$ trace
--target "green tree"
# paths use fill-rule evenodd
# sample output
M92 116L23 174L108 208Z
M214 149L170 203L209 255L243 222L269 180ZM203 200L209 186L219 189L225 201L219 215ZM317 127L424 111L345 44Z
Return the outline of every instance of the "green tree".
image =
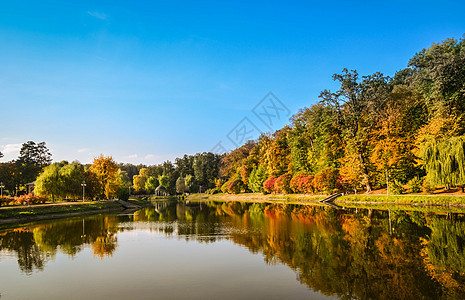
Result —
M323 91L320 95L324 103L328 105L334 110L338 117L338 123L342 130L344 138L346 142L345 151L345 156L356 156L363 184L366 186L367 193L372 190L372 185L369 172L369 137L378 121L379 112L387 100L387 96L390 90L389 83L390 79L379 72L368 76L363 76L361 81L359 81L359 76L356 70L349 71L345 68L341 74L334 74L333 79L340 82L340 87L337 92L332 93L328 90Z
M159 185L159 183L158 179L154 176L149 176L147 179L146 183L145 181L145 189L150 193L156 189Z
M194 177L191 175L186 175L184 179L185 180L186 192L190 192L193 191L194 183Z
M60 175L60 170L64 164L62 163L54 163L44 168L42 172L37 178L35 182L35 187L34 192L39 195L45 195L54 202L60 198L64 196L64 188L62 179Z
M161 175L158 179L159 185L165 188L168 188L170 183L170 179L165 175Z
M432 140L428 143L426 145L422 152L422 157L425 163L426 173L427 173L426 178L430 184L447 187L459 185L464 186L465 184L465 136L446 138L438 141Z
M256 193L259 192L263 192L263 184L267 178L266 170L264 166L260 166L258 167L253 169L250 174L249 179L248 186L252 191Z
M16 161L18 167L19 173L18 179L20 184L28 183L34 181L43 168L51 163L51 155L47 147L45 142L36 143L32 141L27 141L29 142L23 143L20 151L20 155Z
M184 178L181 176L177 178L176 185L176 192L183 195L186 190L186 186Z

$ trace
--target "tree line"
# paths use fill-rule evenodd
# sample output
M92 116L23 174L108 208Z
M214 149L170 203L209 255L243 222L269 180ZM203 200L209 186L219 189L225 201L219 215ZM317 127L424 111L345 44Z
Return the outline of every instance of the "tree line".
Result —
M58 162L51 165L51 155L43 142L37 144L31 141L23 144L18 159L0 164L0 180L10 192L35 180L37 190L54 198L78 197L81 182L86 180L89 196L109 198L128 192L152 194L159 187L168 194L191 192L229 193L250 192L277 193L315 193L364 189L368 192L375 188L385 187L389 181L391 192L402 193L407 188L412 192L426 191L431 192L436 187L465 187L465 40L448 39L417 53L409 62L407 67L397 72L392 78L379 72L361 77L357 71L344 69L340 74L334 74L332 78L340 84L336 91L323 90L316 104L302 109L292 117L289 124L273 133L262 134L257 140L248 142L226 154L221 155L207 152L188 155L153 166L116 163L111 157L100 156L94 160L93 164L83 165L78 162Z
M369 192L375 188L383 188L389 181L392 192L401 193L407 188L414 192L425 191L430 192L436 187L463 187L465 183L465 161L464 157L465 141L465 40L448 39L417 53L409 62L407 67L399 71L391 78L379 72L361 77L357 71L344 69L340 74L334 74L333 79L340 84L336 91L323 90L317 103L301 110L291 118L290 124L273 133L263 135L256 141L250 141L224 156L220 170L221 183L216 187L217 191L236 193L241 191L299 193L328 192L339 190L363 189Z

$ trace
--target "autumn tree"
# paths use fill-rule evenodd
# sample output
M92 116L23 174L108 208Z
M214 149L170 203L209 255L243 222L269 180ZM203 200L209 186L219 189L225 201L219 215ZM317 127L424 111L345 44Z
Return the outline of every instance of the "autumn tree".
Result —
M360 82L358 73L355 70L349 71L345 68L341 74L334 74L333 79L339 81L340 85L339 90L333 93L328 90L323 91L320 95L324 103L331 107L337 116L338 124L342 130L343 135L345 142L345 156L353 156L357 158L356 164L359 164L360 176L368 192L372 191L372 184L370 180L369 167L369 152L368 145L370 134L377 123L379 118L379 113L385 102L390 89L389 84L390 79L379 72L368 76L363 76Z
M90 169L97 177L100 183L101 187L101 193L105 195L106 199L110 199L115 193L118 187L118 183L117 176L119 170L118 166L111 156L104 156L102 153L100 156L94 159L93 163L90 168Z

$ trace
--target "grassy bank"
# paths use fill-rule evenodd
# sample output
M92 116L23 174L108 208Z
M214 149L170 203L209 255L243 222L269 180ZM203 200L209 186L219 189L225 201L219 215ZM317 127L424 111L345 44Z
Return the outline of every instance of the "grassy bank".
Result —
M225 194L222 193L218 194L211 195L207 194L192 194L187 197L187 200L192 201L245 201L268 202L280 201L293 202L316 202L325 198L327 196L317 195L288 194L278 194L280 195L272 194L264 195L260 193L251 193L229 194Z
M48 204L42 205L21 206L3 207L0 208L0 223L11 223L25 221L36 220L76 215L81 214L102 212L119 210L123 208L119 203L112 201L99 201L95 202Z
M392 196L380 195L349 195L347 196L343 196L336 199L335 203L344 203L387 204L419 205L448 205L465 206L465 197L455 196L422 195L396 195Z
M354 204L368 204L375 205L379 204L390 205L416 205L425 206L429 205L448 206L465 206L465 197L455 196L421 195L397 195L393 196L379 195L350 195L337 198L335 203ZM188 196L186 200L193 201L247 201L270 202L278 201L279 202L316 202L327 197L323 195L311 196L313 195L293 194L274 194L264 195L260 193L242 193L240 194L217 194L213 195L203 194L193 194Z

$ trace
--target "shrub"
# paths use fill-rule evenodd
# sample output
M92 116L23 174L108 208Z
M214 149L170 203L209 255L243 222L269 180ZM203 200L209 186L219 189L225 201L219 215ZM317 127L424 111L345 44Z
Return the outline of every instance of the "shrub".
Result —
M332 192L336 187L336 183L339 177L337 171L336 171L332 169L328 168L323 170L320 173L316 174L313 180L314 184L312 185L314 186L316 190L324 192Z
M419 193L422 189L422 181L419 177L415 177L412 179L407 183L409 187L409 191L412 193Z
M241 189L242 181L238 180L234 180L230 182L229 181L228 188L228 192L232 194L236 194L240 193Z
M290 186L291 174L284 174L282 175L276 179L274 187L275 191L279 193L290 193Z
M392 194L396 195L398 194L402 194L404 190L402 183L396 179L393 179L389 187Z
M302 189L301 188L301 183L302 179L306 176L304 174L300 174L291 179L290 184L290 189L295 193L303 193Z
M426 193L430 194L434 192L435 188L435 187L430 184L427 180L423 180L422 186L422 190L425 194Z
M27 201L28 203L29 204L41 204L45 203L47 199L46 196L43 196L31 194L27 194L12 198L10 198L9 204L18 205L24 205Z
M263 183L263 189L265 194L274 192L275 190L275 186L276 178L272 177L271 177Z
M221 191L224 193L228 193L228 189L229 181L225 182L221 187Z

